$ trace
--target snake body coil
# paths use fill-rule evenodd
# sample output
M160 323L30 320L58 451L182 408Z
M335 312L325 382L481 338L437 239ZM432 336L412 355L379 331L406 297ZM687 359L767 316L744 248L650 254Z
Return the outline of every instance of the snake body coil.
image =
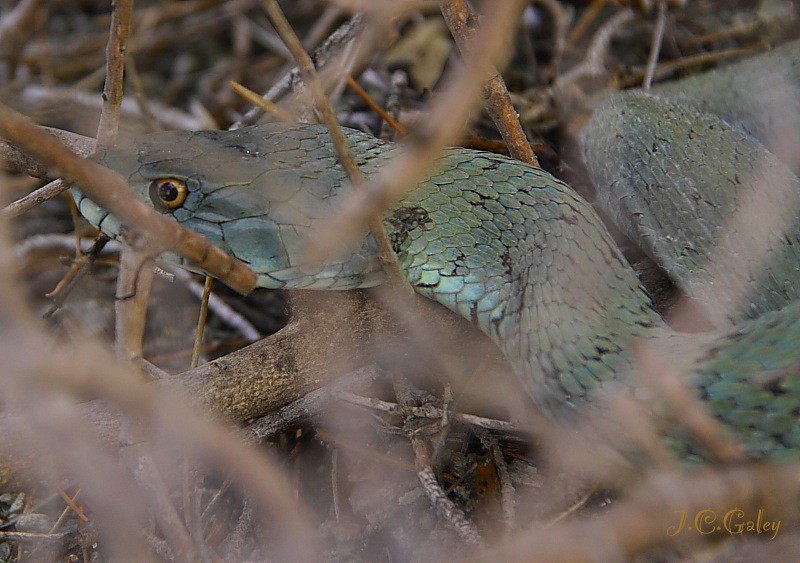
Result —
M701 110L640 93L613 100L587 125L583 139L588 163L597 183L611 187L604 200L622 201L634 217L619 220L657 260L667 256L664 268L689 295L725 305L721 326L755 316L721 332L690 339L669 330L594 210L567 185L539 170L500 155L462 149L448 149L431 174L414 193L387 212L385 224L404 271L417 292L439 302L476 324L501 347L530 397L559 419L590 407L599 388L621 382L636 386L629 349L636 339L652 339L663 349L679 349L687 383L754 457L800 457L800 303L797 298L800 262L797 214L800 191L795 174L750 135ZM350 256L308 268L298 263L300 245L315 223L329 215L351 189L323 126L265 125L228 132L167 132L140 138L135 149L111 149L98 157L99 161L125 175L140 199L152 201L154 180L172 179L186 187L185 200L168 214L247 263L257 272L262 287L346 289L376 285L382 276L371 237L366 235ZM726 234L725 221L747 207L754 166L737 159L743 150L767 157L770 201L788 217L788 229L774 223L755 236ZM357 131L347 131L347 141L363 173L369 177L398 149ZM78 193L80 212L110 235L119 233L117 221ZM670 430L670 443L682 455L705 455L690 439ZM736 250L741 241L766 241L756 261ZM670 195L656 191L678 177ZM711 150L715 166L710 175L704 170ZM715 280L724 280L724 291L715 292Z

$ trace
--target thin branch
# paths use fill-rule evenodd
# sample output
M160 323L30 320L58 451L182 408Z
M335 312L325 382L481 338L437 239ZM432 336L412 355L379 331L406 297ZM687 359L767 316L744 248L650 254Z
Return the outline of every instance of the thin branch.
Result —
M465 543L474 546L481 546L484 542L475 526L447 495L439 483L433 468L428 447L424 439L405 423L404 430L410 442L414 453L416 473L425 494L438 515L454 530ZM398 400L402 406L411 407L413 399L408 385L402 378L395 376L393 382Z
M736 59L761 52L762 49L755 47L743 47L711 52L706 52L660 63L656 67L654 74L654 79L663 78L683 69L705 64L717 62L732 58ZM630 78L620 82L620 87L628 87L635 86L642 81L645 71L641 71L634 73Z
M28 175L44 179L56 179L51 169L44 163L33 157L10 142L0 139L0 159L4 170ZM83 157L87 157L94 152L96 142L94 138L54 128L44 127L40 129L55 137L72 152Z
M106 52L106 79L103 94L104 102L97 133L97 138L99 146L108 146L114 143L119 126L123 93L123 80L125 64L125 55L129 34L133 0L116 0L112 3L113 7L110 28L110 32Z
M562 90L568 85L582 78L602 75L605 71L604 60L613 36L624 24L633 19L635 15L632 9L623 9L603 24L596 32L587 50L583 61L556 78L555 85L557 89Z
M261 339L263 335L259 331L247 318L237 311L213 292L209 297L208 305L211 312L225 324L234 329L245 339L251 342ZM160 267L183 283L190 293L201 300L204 292L203 285L199 284L189 272L182 268L170 264L164 263Z
M123 245L121 254L115 301L115 330L116 338L115 347L117 356L121 361L130 362L133 368L138 370L143 356L143 341L146 319L147 303L150 293L154 274L150 253L128 245Z
M201 300L199 316L196 329L191 361L190 368L194 369L198 365L203 338L207 317L209 307L208 306L210 296L213 283L213 278L209 276L205 276L203 292Z
M68 190L70 186L60 179L48 182L47 184L20 198L7 205L0 213L0 215L7 217L17 217L50 199L55 197Z
M444 415L443 409L431 405L415 406L407 406L374 398L363 397L349 392L343 391L335 394L339 399L355 405L374 410L405 417L412 417L435 419L441 419ZM485 429L507 432L521 432L522 430L510 422L463 413L448 413L452 418L460 423Z
M92 246L85 255L81 255L82 250L73 242L73 246L76 254L68 270L59 282L54 290L46 295L51 301L49 307L43 314L43 318L48 318L61 308L66 299L77 284L87 273L105 247L111 239L105 235L101 235L95 241ZM75 237L71 237L73 241Z
M76 504L73 498L70 498L68 494L60 487L56 485L52 485L58 494L64 501L69 508L74 512L79 519L85 523L89 522L89 518L85 514L81 507ZM75 496L77 498L78 494L77 492Z
M642 85L645 90L651 87L662 44L667 12L666 0L657 0L658 9L655 28L653 34L644 80Z
M344 76L349 86L379 117L397 133L404 136L406 134L406 130L404 126L398 122L379 105L371 97L355 80L349 73L345 73Z
M153 505L153 515L170 548L178 560L189 561L201 561L199 552L177 510L171 499L170 491L156 465L152 454L146 444L139 443L123 451L123 455L129 458L128 464L135 469L134 475L138 483L147 493Z
M580 40L599 14L602 8L607 4L608 0L592 0L590 4L581 14L578 20L569 33L566 39L567 46L571 46L575 44Z
M558 0L533 0L537 3L542 5L545 9L549 11L552 21L553 48L552 59L552 72L553 76L559 76L561 69L563 56L567 43L567 36L571 22L573 17L574 9L570 4L566 5Z
M125 245L122 250L117 281L117 299L115 303L115 346L118 358L131 363L133 368L138 371L143 355L143 341L148 299L153 279L151 256L141 249ZM97 129L97 147L106 147L114 144L119 129L124 88L125 57L130 30L133 0L115 0L112 4L112 10L109 36L106 46L106 73L103 94L103 105ZM184 549L176 546L179 555L189 555ZM129 300L120 296L127 296L128 291L133 291Z
M277 104L261 96L237 82L231 81L229 83L234 92L254 106L281 122L290 123L297 123L297 118Z
M516 518L516 491L511 479L508 466L501 450L497 438L485 429L479 429L476 434L483 445L491 452L500 484L500 490L501 504L505 525L505 535L508 537L514 529Z
M496 68L489 68L490 77L485 80L482 86L482 95L485 109L492 119L506 143L512 157L537 167L539 166L538 160L532 150L518 119L517 113L513 106L508 90L502 77ZM441 10L447 24L457 43L462 54L466 55L477 27L477 16L473 13L466 0L449 0L442 5Z
M353 41L363 33L365 28L362 15L357 14L343 24L326 39L314 52L314 58L318 69L335 60L343 53L348 50ZM280 99L293 90L299 79L299 68L294 68L281 78L262 98L274 102ZM247 112L236 122L230 128L237 129L247 125L251 125L255 123L263 116L264 112L260 107L256 106Z

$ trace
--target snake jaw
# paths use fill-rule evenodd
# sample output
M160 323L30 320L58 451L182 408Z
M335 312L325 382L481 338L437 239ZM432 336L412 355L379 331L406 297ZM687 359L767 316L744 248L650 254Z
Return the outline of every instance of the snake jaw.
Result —
M71 188L71 192L80 213L90 224L108 236L115 239L119 238L122 233L122 226L117 218L113 215L107 212L84 195L81 191L76 188Z

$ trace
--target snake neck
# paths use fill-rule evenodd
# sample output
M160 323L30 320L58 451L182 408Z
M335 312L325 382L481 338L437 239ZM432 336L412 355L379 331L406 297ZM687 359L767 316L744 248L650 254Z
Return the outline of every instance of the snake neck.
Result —
M657 417L666 444L682 459L705 459L704 448L680 429L680 414L660 402L658 387L642 376L632 354L638 341L646 341L646 348L658 355L665 370L682 378L681 382L706 404L710 413L738 438L748 454L758 458L800 455L800 427L796 424L800 394L796 348L800 338L800 301L722 332L692 335L674 333L652 307L651 300L593 209L568 187L547 174L494 155L459 150L448 154L432 177L391 213L385 223L405 273L418 293L435 300L474 323L500 347L530 398L556 420L575 420L571 415L589 412L587 403L602 390L626 388L639 397L650 397L649 408Z
M479 327L500 347L532 400L550 410L580 403L631 366L627 351L632 341L668 331L635 273L622 256L594 210L568 187L548 174L497 155L461 150L448 153L429 180L390 214L385 223L399 260L416 291L446 306Z
M417 292L442 304L474 323L501 348L531 400L555 420L574 421L600 404L592 400L600 391L626 389L647 402L647 407L657 418L665 444L682 459L705 459L708 453L680 428L681 413L662 403L657 382L644 377L633 356L636 342L645 341L645 348L660 358L665 374L644 374L661 378L675 373L716 419L739 440L748 454L761 459L800 455L800 427L796 424L800 394L796 348L800 338L800 301L722 332L693 335L674 333L654 310L650 298L591 207L564 185L545 173L495 157L462 151L448 155L437 173L389 215L386 225L402 266Z

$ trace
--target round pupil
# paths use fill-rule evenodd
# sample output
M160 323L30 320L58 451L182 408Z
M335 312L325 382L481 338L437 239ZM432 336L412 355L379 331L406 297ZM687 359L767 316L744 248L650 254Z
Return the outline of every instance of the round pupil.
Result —
M179 195L179 191L177 187L171 182L166 182L161 184L158 188L158 192L160 199L167 202L171 202L176 200Z

